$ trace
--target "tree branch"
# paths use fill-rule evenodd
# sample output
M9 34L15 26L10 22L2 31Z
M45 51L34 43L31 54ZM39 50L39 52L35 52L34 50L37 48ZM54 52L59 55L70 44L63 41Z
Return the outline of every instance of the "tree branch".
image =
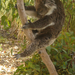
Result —
M40 55L44 63L47 67L49 71L50 75L58 75L54 66L52 62L47 53L45 49L41 49L38 51L42 53ZM27 19L25 11L24 4L23 0L17 0L17 5L18 11L21 21L23 25L27 22ZM23 31L25 32L25 33L28 39L28 40L32 41L34 38L34 36L31 30L27 29Z
M24 4L23 0L17 0L17 5L18 11L21 21L23 25L27 22L27 17L25 11ZM31 42L34 38L34 36L31 30L29 29L24 29L24 32L29 42Z
M58 75L56 71L55 67L52 62L50 58L45 49L42 49L38 51L40 56L41 57L43 62L46 66L47 67L50 74L51 75Z

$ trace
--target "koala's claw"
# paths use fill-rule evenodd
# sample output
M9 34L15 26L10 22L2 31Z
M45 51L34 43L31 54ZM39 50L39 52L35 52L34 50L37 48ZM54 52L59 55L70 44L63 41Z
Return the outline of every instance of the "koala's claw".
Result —
M20 55L19 54L15 54L14 56L13 54L14 58L19 59L20 57Z
M26 22L25 25L28 25L28 22Z
M27 28L25 24L24 26L23 24L22 29L26 29Z
M31 23L30 19L29 21L28 19L28 23Z
M26 22L28 23L24 23L26 24L22 26L22 29L27 29L28 28L28 24L30 23Z
M16 3L14 7L17 9L17 5Z

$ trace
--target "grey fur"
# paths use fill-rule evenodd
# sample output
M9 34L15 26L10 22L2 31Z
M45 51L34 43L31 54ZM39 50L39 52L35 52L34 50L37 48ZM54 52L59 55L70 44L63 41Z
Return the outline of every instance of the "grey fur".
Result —
M35 16L40 18L40 19L32 23L28 23L28 25L24 25L24 28L28 28L32 29L33 33L34 33L35 37L34 41L29 45L30 46L23 51L25 52L18 54L22 57L25 57L31 55L34 51L42 48L46 48L47 46L52 44L55 40L59 34L62 29L63 23L64 25L65 15L63 5L60 0L51 0L47 0L48 2L52 1L50 2L52 3L48 3L48 6L50 5L50 7L48 7L45 6L46 3L47 5L46 0L42 0L45 1L43 2L45 3L40 5L44 6L39 8L43 10L42 11L41 14L38 13L39 11L37 7L38 12L37 10L36 12L36 8L35 6L33 12L37 13L36 14ZM52 12L52 14L48 15L45 14L48 13L48 12L51 8L51 6L56 6L56 10L55 7ZM54 25L48 26L46 26L52 23L53 21ZM46 11L43 15L42 14L43 11ZM45 27L45 29L41 29L44 27ZM27 11L30 9L27 10L28 6L26 9ZM53 1L53 4L52 2Z

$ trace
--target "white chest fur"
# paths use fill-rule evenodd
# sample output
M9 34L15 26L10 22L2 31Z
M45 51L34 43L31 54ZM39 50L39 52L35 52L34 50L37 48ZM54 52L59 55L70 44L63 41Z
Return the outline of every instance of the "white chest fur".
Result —
M57 8L55 4L54 6L52 6L48 9L50 9L47 13L46 15L51 15L56 8ZM45 4L45 6L46 6L46 5Z

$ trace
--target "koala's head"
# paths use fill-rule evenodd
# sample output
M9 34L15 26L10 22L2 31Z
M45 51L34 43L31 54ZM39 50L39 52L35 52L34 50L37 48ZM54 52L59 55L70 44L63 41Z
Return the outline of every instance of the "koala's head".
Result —
M35 7L35 8L38 13L39 14L43 16L50 10L51 6L54 6L55 4L55 0L34 0L35 5L34 3Z
M35 8L38 14L42 15L43 17L48 11L48 10L44 3L46 0L35 0L34 4L35 2Z

